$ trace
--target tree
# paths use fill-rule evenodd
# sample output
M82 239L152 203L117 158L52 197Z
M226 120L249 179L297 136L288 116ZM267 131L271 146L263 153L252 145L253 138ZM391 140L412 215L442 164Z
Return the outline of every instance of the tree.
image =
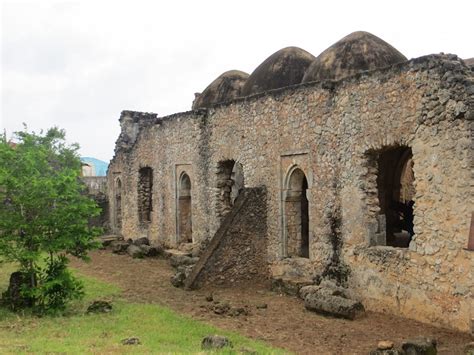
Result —
M7 142L5 134L0 143L0 261L13 261L19 263L19 270L16 274L16 279L20 281L21 306L31 306L34 310L42 313L64 309L69 300L83 296L82 285L67 268L69 254L87 260L87 253L98 246L95 240L100 231L96 228L89 227L88 221L90 217L98 215L100 211L95 202L84 194L84 186L79 179L81 166L77 144L67 145L65 141L65 132L57 128L50 129L44 134L29 133L26 128L21 132L16 132L16 143ZM3 296L13 306L19 306L7 295Z

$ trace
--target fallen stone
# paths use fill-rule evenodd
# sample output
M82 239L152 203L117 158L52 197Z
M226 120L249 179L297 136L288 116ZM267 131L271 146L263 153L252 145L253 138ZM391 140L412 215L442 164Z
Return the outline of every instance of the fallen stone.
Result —
M140 338L134 337L128 337L130 338L126 338L120 341L124 345L140 345L141 343L139 339Z
M87 309L86 313L108 313L112 311L112 305L111 303L107 301L99 300L100 301L95 301L91 303Z
M175 275L171 277L171 281L172 285L179 288L184 286L184 283L187 277L188 277L192 270L193 266L179 266L176 271Z
M158 256L163 257L164 255L164 246L160 243L155 243L157 242L153 243L149 246L152 248L153 252L155 252L159 255L155 255Z
M209 335L205 337L204 337L201 343L201 347L203 350L212 349L220 349L225 347L229 347L232 348L233 346L231 342L228 338L224 336L214 335Z
M163 253L163 254L165 258L169 259L174 256L190 256L192 255L186 252L175 249L168 249L164 248Z
M248 316L249 314L249 312L247 308L243 307L233 307L229 310L228 314L232 317L236 317L241 315Z
M143 258L144 254L141 248L140 247L133 244L132 244L128 246L127 250L127 254L131 256L133 258Z
M127 252L127 248L128 248L130 244L128 242L124 241L115 241L111 243L112 252L116 254L124 254Z
M185 279L184 273L180 272L176 272L171 278L170 281L173 286L179 288L184 286L184 282L186 278Z
M298 297L302 299L303 300L305 299L307 295L314 293L319 292L321 288L319 285L307 285L309 286L304 286L299 289L298 293Z
M267 309L267 307L268 307L266 303L261 303L263 304L257 304L256 307L258 309Z
M176 268L180 266L187 266L196 264L198 262L199 258L190 257L185 255L175 255L170 258L170 265Z
M124 239L120 237L115 235L104 235L99 238L101 243L103 247L110 247L115 242L121 241Z
M146 237L141 237L133 241L133 243L135 246L150 245L150 242L148 238Z
M304 300L308 294L314 293L316 292L324 294L330 296L338 296L349 299L354 299L355 297L350 290L337 285L333 282L329 280L322 280L319 285L314 285L304 286L300 288L298 295L300 298Z
M144 245L146 244L138 246L142 252L143 254L143 256L147 256L148 252L149 252L150 246L148 245Z
M157 257L163 254L163 249L158 246L152 246L143 244L139 246L142 251L144 256L147 257Z
M394 343L392 341L388 341L387 340L383 341L379 341L377 348L379 350L388 350L393 348L394 347Z
M299 293L299 291L302 287L307 286L312 284L312 281L308 280L297 280L282 278L276 278L272 279L271 288L272 291L285 294L292 296L297 296Z
M338 285L333 281L331 280L324 279L320 282L319 286L323 288L324 289L331 290L333 295L337 295L346 298L350 299L354 299L355 298L352 292L348 289Z
M319 292L307 294L305 301L305 305L306 309L310 310L323 315L327 315L339 318L343 318L353 320L363 315L365 312L363 305L358 301L352 300L338 296L334 296Z
M223 304L218 304L213 307L213 311L215 314L222 315L226 314L230 309L230 305L227 303L221 303Z
M423 337L416 338L404 341L402 345L402 348L406 355L437 355L437 343L435 339Z

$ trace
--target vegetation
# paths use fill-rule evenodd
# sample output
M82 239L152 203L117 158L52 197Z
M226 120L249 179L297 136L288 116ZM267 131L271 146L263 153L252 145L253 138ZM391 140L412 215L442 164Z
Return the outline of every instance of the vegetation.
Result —
M37 134L28 132L25 127L24 131L16 133L15 143L8 142L6 138L0 139L0 261L16 261L20 269L11 275L12 285L3 298L13 309L29 307L40 314L63 311L70 300L81 297L83 293L83 286L67 269L68 260L67 255L73 255L83 259L87 259L87 252L98 245L94 240L99 231L88 227L89 217L99 214L99 210L94 201L83 194L83 186L79 179L81 164L77 152L78 146L65 144L65 132L56 128L49 129L46 133Z
M200 344L203 337L210 334L218 334L228 336L234 345L233 350L225 350L218 353L238 353L241 348L252 349L260 354L283 353L283 351L269 347L263 343L246 338L235 333L223 331L189 318L178 315L170 309L154 304L143 304L129 303L121 298L119 289L113 285L79 275L85 286L85 297L80 301L73 302L66 316L55 317L47 316L40 318L24 315L19 315L6 310L0 311L0 353L69 353L73 354L94 353L201 353ZM111 313L86 315L85 310L90 302L99 299L112 301L114 307ZM10 265L0 270L0 289L4 289L7 285L8 272L14 269ZM121 340L130 337L139 337L141 345L122 345Z

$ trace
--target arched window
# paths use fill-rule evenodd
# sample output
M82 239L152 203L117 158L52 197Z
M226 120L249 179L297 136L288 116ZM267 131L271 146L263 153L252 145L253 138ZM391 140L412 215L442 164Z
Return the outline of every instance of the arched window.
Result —
M115 219L115 230L120 231L122 227L122 184L120 178L115 179L115 190L114 188L115 194L115 211L114 209L115 215L114 213Z
M286 244L286 255L289 257L309 257L309 203L307 197L308 182L303 171L299 168L295 168L289 172L286 181L286 187L284 201L284 241Z
M192 212L191 189L191 181L189 177L186 173L183 173L179 179L178 190L178 243L184 243L193 241L192 236Z

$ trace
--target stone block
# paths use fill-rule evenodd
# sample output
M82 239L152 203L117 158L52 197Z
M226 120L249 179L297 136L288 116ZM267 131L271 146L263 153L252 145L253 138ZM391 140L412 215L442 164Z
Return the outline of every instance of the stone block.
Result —
M292 296L298 296L299 292L302 287L311 285L313 281L307 280L303 280L288 278L274 278L271 282L271 290L275 292L286 294Z
M91 303L88 307L86 313L108 313L112 311L112 304L107 301L99 300Z
M127 254L131 256L133 258L143 258L144 254L141 248L138 246L132 244L128 246L127 250Z
M112 248L112 252L116 254L124 254L126 253L130 243L129 243L125 241L115 241L110 244Z
M413 339L407 340L403 342L402 347L406 355L437 355L437 344L436 340L430 338L424 337L419 337Z
M364 306L358 301L352 300L339 296L334 296L326 294L322 292L315 292L307 295L305 299L305 305L306 309L313 311L319 314L352 320L361 317L365 312Z
M161 246L157 245L156 246L154 245L152 246L143 244L138 247L142 250L144 256L147 257L157 257L163 255L163 249Z
M322 294L328 296L337 296L349 299L353 299L354 295L347 289L337 285L333 282L328 280L324 280L318 285L312 285L301 287L298 295L301 299L305 300L309 294L317 293Z
M170 281L172 285L179 288L184 286L184 283L186 279L190 274L192 272L193 266L179 266L177 269L175 274L171 277Z
M197 263L199 259L199 258L187 256L188 255L175 255L170 258L170 264L171 266L176 268L180 266L184 266L193 265Z
M146 237L141 237L133 241L133 244L137 246L146 245L150 245L150 242L148 238Z
M216 349L220 349L225 347L229 347L231 348L233 347L232 343L228 338L224 336L214 335L209 335L202 339L201 348L204 350Z

